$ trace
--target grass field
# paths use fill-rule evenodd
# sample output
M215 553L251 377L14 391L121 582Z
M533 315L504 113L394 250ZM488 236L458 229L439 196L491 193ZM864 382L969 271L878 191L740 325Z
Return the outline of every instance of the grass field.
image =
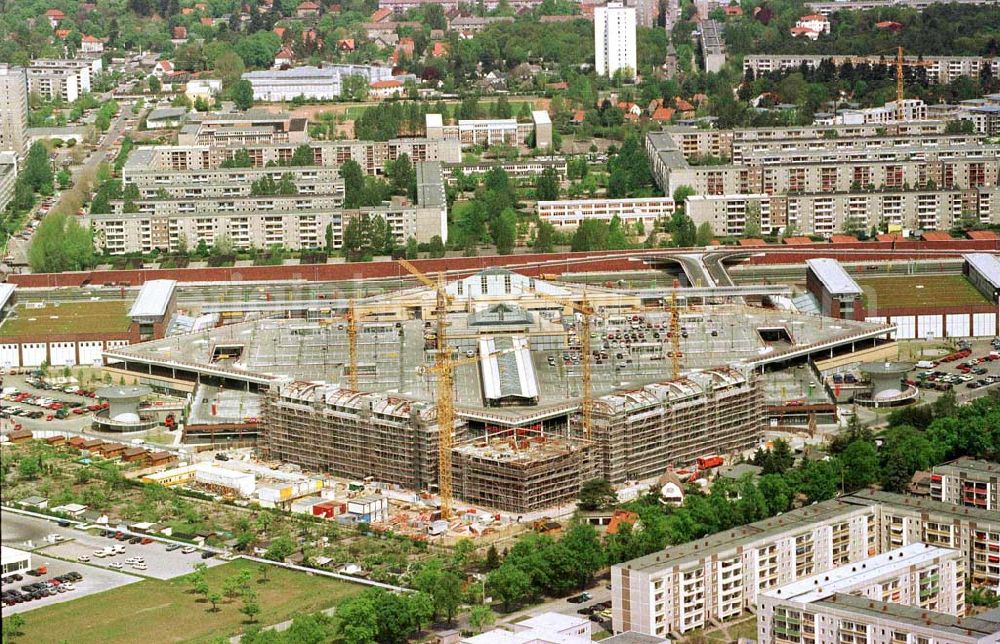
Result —
M16 310L18 316L5 320L0 326L0 338L29 336L36 337L59 334L93 332L117 333L127 331L131 322L128 316L129 304L124 301L109 301L89 302L64 303L57 305L47 305L42 308L27 308L20 305Z
M126 642L205 642L217 637L234 635L245 628L245 616L239 612L240 600L224 600L218 613L209 612L210 604L198 602L199 597L189 592L190 584L186 576L167 581L148 580L24 613L26 625L16 642L72 642L76 644ZM284 621L298 613L311 613L334 605L343 599L360 591L362 587L332 579L271 567L267 583L257 583L259 564L238 560L208 569L206 577L212 591L220 591L224 579L247 567L252 570L261 608L257 621L264 626Z
M966 279L959 275L940 275L936 276L920 275L915 276L881 277L856 280L864 291L865 304L867 309L924 308L938 308L944 306L956 306L989 304L988 300Z

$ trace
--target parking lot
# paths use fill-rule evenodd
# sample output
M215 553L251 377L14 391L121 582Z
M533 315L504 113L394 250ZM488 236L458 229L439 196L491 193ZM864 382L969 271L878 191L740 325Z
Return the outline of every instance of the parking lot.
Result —
M25 542L29 540L34 548L33 555L59 562L62 571L75 570L83 574L85 579L93 572L114 579L122 575L133 581L141 577L150 577L158 579L169 579L190 573L198 562L214 567L224 563L216 557L201 559L201 549L185 555L182 548L167 551L168 544L158 541L144 545L110 539L95 533L82 531L72 527L63 528L54 522L13 513L3 512L3 544L11 547L32 550L25 547ZM96 557L93 552L113 546L124 546L125 553L107 557ZM135 557L141 557L146 568L142 571L124 561ZM44 538L54 534L64 539L56 543L48 543ZM121 564L121 569L116 570L111 563ZM87 557L90 561L79 561L80 556Z
M72 583L73 589L51 596L3 607L2 616L31 610L38 607L65 601L139 581L140 577L106 568L96 567L76 562L67 561L48 555L48 548L34 549L47 544L45 537L50 534L61 534L68 539L74 537L74 530L67 528L59 528L56 523L3 511L0 523L0 536L4 545L32 552L32 570L44 565L48 568L45 575L33 576L22 573L23 580L2 584L3 591L18 590L33 583L42 582L75 571L82 576L81 580Z
M200 550L185 555L180 548L168 551L167 544L156 541L145 545L131 543L71 529L73 539L46 547L44 551L54 556L78 562L79 557L87 557L89 566L110 570L121 564L123 572L161 579L168 579L190 573L198 562L213 566L224 563L217 558L202 559ZM99 558L94 553L113 546L124 546L125 553ZM147 568L140 570L125 562L136 557L141 557Z

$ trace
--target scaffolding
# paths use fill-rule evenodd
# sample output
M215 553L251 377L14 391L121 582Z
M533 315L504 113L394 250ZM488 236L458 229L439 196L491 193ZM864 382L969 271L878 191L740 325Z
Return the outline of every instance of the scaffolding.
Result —
M638 389L613 393L596 399L593 418L594 459L597 464L598 475L615 484L660 476L668 466L684 467L707 455L736 453L755 448L762 434L764 414L763 394L758 381L736 370L723 368L689 374L681 379L651 384ZM577 415L571 419L571 430L577 437L582 435L582 423Z
M262 449L267 458L282 460L313 470L326 472L339 477L362 480L367 478L416 490L435 490L438 483L438 433L437 414L433 405L382 394L363 393L317 383L293 382L269 392L265 398L265 412L268 419L261 437ZM458 438L464 439L465 425L456 421L455 430Z
M462 444L453 449L452 460L453 484L456 496L468 502L502 511L521 514L574 502L584 481L593 478L589 458L590 444L585 441L548 435L538 429L518 428L502 430Z

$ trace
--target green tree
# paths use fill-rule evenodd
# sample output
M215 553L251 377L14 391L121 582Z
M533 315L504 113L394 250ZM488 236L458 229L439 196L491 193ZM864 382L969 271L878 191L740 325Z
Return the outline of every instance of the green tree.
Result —
M244 589L241 594L242 602L239 612L246 616L248 620L252 623L256 621L257 615L261 612L261 608L256 590L248 587Z
M560 184L558 174L554 168L549 167L544 169L542 173L536 179L535 186L536 198L540 201L551 201L558 200L560 193Z
M147 85L151 93L156 94L160 93L162 86L161 81L155 76L152 75L147 78Z
M290 166L310 166L315 165L314 153L312 147L307 144L303 144L296 147L290 160Z
M2 623L2 639L5 644L22 635L25 624L25 619L23 615L19 614L12 614L3 618Z
M282 561L293 553L296 548L294 543L288 536L282 535L272 540L270 545L264 554L264 558L276 561Z
M745 221L743 235L746 238L757 238L761 236L761 232L760 205L756 202L747 202L746 207Z
M553 252L556 233L555 227L549 222L540 220L537 225L536 230L536 236L534 244L534 251L540 253L549 253Z
M511 208L507 208L501 213L497 223L494 236L498 254L503 255L507 255L512 253L516 241L517 227L517 217L515 211Z
M253 89L252 84L247 80L239 80L234 83L230 89L230 96L238 109L244 111L248 110L254 104Z
M461 578L453 571L445 568L439 558L433 558L428 561L414 577L413 583L414 587L431 597L433 606L433 617L436 618L442 614L446 616L450 625L461 601L462 596L461 587Z
M335 618L335 630L338 636L347 644L366 644L377 641L379 630L379 617L372 592L365 591L345 600L338 606Z
M215 59L214 66L214 75L222 80L224 88L229 88L240 79L245 70L245 66L243 60L234 52L227 49Z
M440 235L434 235L429 242L428 247L429 254L431 258L442 258L445 254L445 246Z
M697 195L696 191L691 186L685 185L679 185L674 191L672 196L674 203L674 207L678 209L684 208L687 197Z
M369 88L369 83L365 76L359 75L348 75L342 79L342 89L341 96L349 100L358 101L363 101L367 99Z
M28 251L29 262L34 272L63 272L89 269L93 264L93 242L91 230L81 227L77 219L58 212L47 215L38 227Z
M839 457L842 466L844 487L847 492L855 491L872 483L878 479L880 469L878 453L874 443L866 440L856 440L849 445Z
M488 574L486 582L488 587L501 601L505 609L509 610L513 604L527 597L532 591L532 581L528 574L513 565L505 563L498 568Z
M603 510L614 506L617 502L617 496L611 484L605 479L592 479L582 484L578 498L578 505L581 510L588 511Z
M411 236L407 240L405 253L407 259L417 259L419 255L419 245L415 237Z
M58 172L57 177L57 181L59 185L60 189L66 189L70 187L72 183L72 173L68 169L64 168Z
M31 146L24 162L23 171L25 180L32 190L40 194L49 195L53 193L53 173L47 150L41 142L35 142Z
M495 623L496 615L490 607L485 605L476 605L471 608L469 615L469 625L477 634Z
M218 604L222 599L222 595L218 592L208 592L206 597L207 601L212 604L211 612L218 612Z
M388 179L393 194L410 196L414 201L416 197L416 175L414 167L408 155L403 152L397 159L386 164L385 172Z
M604 564L604 554L600 538L595 527L582 521L575 521L562 538L560 542L571 555L573 580L578 587L583 588L589 584L593 576Z
M352 159L344 162L340 169L340 173L344 180L345 190L344 207L350 209L357 208L361 205L361 201L363 197L365 179L364 174L359 164Z
M712 228L711 223L706 221L699 225L697 229L695 245L702 247L710 245L714 237L714 232Z

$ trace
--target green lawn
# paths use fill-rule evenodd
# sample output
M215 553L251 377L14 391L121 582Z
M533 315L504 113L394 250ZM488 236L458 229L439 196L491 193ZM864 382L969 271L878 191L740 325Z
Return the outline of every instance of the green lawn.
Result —
M126 332L131 322L128 316L129 303L121 300L106 301L62 303L57 305L47 305L41 308L29 308L19 305L16 310L16 317L10 317L0 325L0 338L28 336L37 337L60 334L94 332L98 330L109 333Z
M75 600L34 610L24 614L26 624L18 643L69 642L76 644L126 642L205 642L217 637L234 635L245 627L245 616L238 612L241 602L224 600L218 613L209 612L210 604L198 602L199 597L189 592L190 585L185 576L168 581L146 580ZM257 621L264 626L291 619L297 613L310 613L327 608L360 591L362 587L333 579L271 567L267 583L256 583L259 564L238 560L209 569L207 576L212 591L221 591L223 579L248 566L253 572L262 610Z
M956 306L989 304L989 302L965 277L958 275L910 275L894 277L875 277L856 280L864 291L864 300L868 308L936 308L944 306Z

